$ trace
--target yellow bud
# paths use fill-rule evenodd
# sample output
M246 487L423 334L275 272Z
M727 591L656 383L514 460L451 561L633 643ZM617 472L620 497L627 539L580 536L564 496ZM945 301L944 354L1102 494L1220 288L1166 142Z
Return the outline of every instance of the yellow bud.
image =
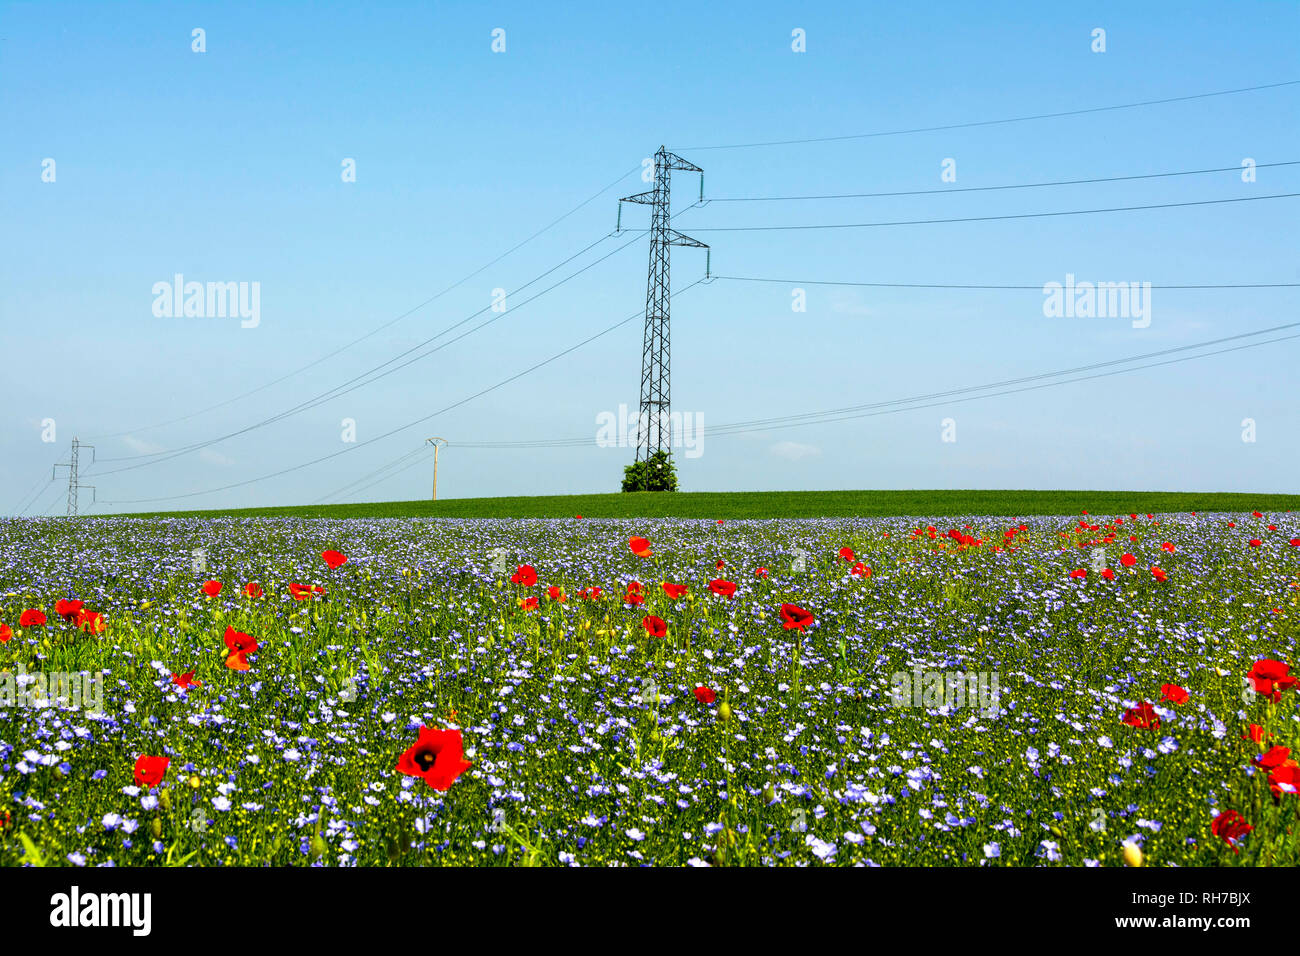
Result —
M1123 858L1126 865L1132 867L1140 867L1145 863L1141 849L1135 843L1127 842L1123 844Z
M199 789L201 783L200 778L196 775L191 775L188 779L188 783L191 788L196 790Z
M159 796L159 803L162 809L166 812L170 812L172 808L172 803L169 790L163 789Z
M720 719L725 722L729 720L731 716L731 710L728 704L724 701L719 707L718 711Z
M156 817L152 819L150 826L151 832L155 839L161 838L162 829L161 820Z

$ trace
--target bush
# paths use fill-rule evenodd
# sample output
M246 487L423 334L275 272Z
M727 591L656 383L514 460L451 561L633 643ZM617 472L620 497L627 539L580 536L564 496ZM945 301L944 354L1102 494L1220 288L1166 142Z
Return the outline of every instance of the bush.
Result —
M652 455L648 460L635 462L626 466L622 487L622 492L649 491L676 491L678 487L674 463L668 452L661 450Z

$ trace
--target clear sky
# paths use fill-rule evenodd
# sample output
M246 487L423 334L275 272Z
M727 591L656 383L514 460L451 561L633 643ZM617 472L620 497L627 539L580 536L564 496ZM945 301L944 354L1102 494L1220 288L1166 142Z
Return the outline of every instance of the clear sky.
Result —
M823 230L724 232L717 227L966 218L1300 193L1300 165L1259 168L1253 183L1236 171L1043 188L956 192L970 187L1129 176L1300 160L1300 86L1035 121L744 149L702 147L947 126L1300 80L1300 3L1049 4L494 4L12 3L0 3L0 355L0 509L62 513L67 483L42 487L74 436L93 441L98 461L82 479L97 486L101 512L314 502L441 435L439 497L615 491L634 449L596 447L597 417L639 401L641 318L491 392L434 415L644 309L648 246L643 234L612 236L619 197L642 191L641 164L662 143L705 169L706 198L932 191L910 196L700 205L698 175L674 173L674 227L709 244L714 274L794 280L761 284L724 279L686 289L673 303L673 409L703 419L699 457L676 456L684 490L883 488L1093 488L1293 492L1300 464L1297 339L1086 381L971 401L940 399L880 416L711 436L710 426L890 401L1131 357L1300 321L1300 288L1168 290L1162 285L1300 282L1299 198L1086 215ZM1044 284L1085 281L1152 283L1147 324L1121 317L1045 316ZM155 285L184 281L258 283L257 326L229 317L157 316ZM433 345L495 321L365 387L210 445L342 384L472 316ZM427 498L432 461L412 466L340 500ZM704 277L704 251L680 247L672 252L675 290ZM811 281L1027 286L1018 290L883 288L807 284ZM457 443L589 438L585 447L483 449ZM606 187L610 188L531 242L417 309ZM526 305L522 300L610 252L610 257ZM648 207L625 205L622 225L644 230ZM326 461L215 493L190 494L259 478L331 454ZM521 292L514 291L595 242L591 249ZM363 342L289 375L404 314ZM494 288L507 290L505 312L491 312ZM185 455L130 458L196 444Z

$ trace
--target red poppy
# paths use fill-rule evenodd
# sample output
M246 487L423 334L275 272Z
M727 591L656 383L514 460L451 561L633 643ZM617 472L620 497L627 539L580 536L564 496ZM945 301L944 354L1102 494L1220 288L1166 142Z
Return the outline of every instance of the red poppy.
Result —
M638 606L644 604L645 599L642 593L633 590L629 588L623 597L623 603Z
M561 587L552 585L547 588L547 595L550 600L565 603L568 599Z
M1287 763L1291 752L1289 748L1279 745L1271 748L1263 754L1254 758L1254 763L1261 768L1271 771L1283 766Z
M784 629L796 629L801 631L814 622L814 614L793 604L782 604L780 610Z
M872 569L866 566L861 562L857 562L852 568L850 572L851 575L867 578L872 575Z
M716 524L720 525L724 523L724 519L716 519Z
M636 580L632 580L627 584L626 588L629 593L642 594L644 593L644 585L640 582Z
M190 670L181 674L171 673L171 680L173 684L182 689L188 689L194 687L201 686L201 682L194 679L194 671Z
M66 620L72 619L83 606L84 602L80 600L71 600L61 599L56 604L56 613Z
M1121 558L1121 564L1125 567L1133 567L1136 563L1136 557L1130 553L1125 553Z
M699 686L694 689L694 694L698 702L706 705L714 703L716 699L716 695L714 691L706 686Z
M222 582L215 580L207 580L202 586L203 593L210 597L214 597L218 595L223 587Z
M141 755L134 764L134 781L137 786L146 786L152 788L160 784L166 772L170 762L169 757Z
M261 598L265 592L258 582L250 582L244 586L243 591L246 596L254 599Z
M1069 576L1072 578L1086 578L1087 574L1087 570L1082 568L1071 571Z
M758 567L755 571L755 576L759 578L767 578L769 573L767 568L763 567Z
M1179 705L1187 702L1190 696L1187 690L1176 684L1162 684L1161 689L1162 696L1161 700L1170 702L1176 705Z
M584 515L579 514L575 515L576 520L583 520L583 516Z
M1260 725L1251 723L1248 727L1247 733L1242 735L1243 740L1250 740L1257 743L1262 742L1266 734L1265 729ZM1270 738L1273 734L1267 734Z
M1157 566L1153 566L1150 571L1157 581L1164 582L1168 579L1165 571Z
M511 582L524 587L531 587L537 583L538 577L534 568L529 565L526 564L517 566L517 570L510 578Z
M646 615L641 622L643 627L651 637L661 638L665 637L667 632L667 624L662 618L651 615Z
M445 792L460 774L471 767L472 763L464 760L462 739L460 730L444 730L422 726L416 743L401 755L395 769L403 774L422 778L432 788Z
M8 625L0 624L0 643L6 643L13 637L12 630Z
M1253 831L1253 827L1245 822L1243 817L1235 809L1219 813L1214 819L1211 828L1212 834L1221 838L1235 853L1239 852L1235 844L1238 839Z
M1295 538L1291 538L1289 542L1291 546L1300 547L1300 537Z
M1294 761L1290 761L1273 771L1268 778L1269 784L1274 797L1279 798L1284 794L1295 794L1300 791L1300 768Z
M245 633L238 631L228 625L223 640L228 649L225 663L230 670L245 671L251 669L245 657L260 650L256 639Z
M321 557L332 571L343 565L348 560L346 556L340 552L335 550L327 550L322 552Z
M846 562L850 562L854 560L855 555L853 550L846 546L838 550L838 556Z
M41 610L35 609L27 609L22 612L19 619L19 623L21 627L42 626L45 624L47 619L45 614Z
M1102 577L1107 580L1113 580L1115 577L1115 572L1110 568L1105 568L1101 573Z
M1255 517L1259 518L1260 517L1264 517L1262 513L1258 511L1253 511L1252 514Z
M106 627L106 622L103 613L82 609L77 612L74 622L77 627L92 634L100 634Z
M686 594L688 590L688 586L681 584L676 584L664 581L661 585L662 590L669 598L675 600L680 598Z
M604 591L598 585L590 588L584 589L578 592L579 598L586 600L598 600Z
M325 588L315 585L306 585L293 582L289 584L289 590L292 597L296 600L306 600L311 599L315 596L325 594Z
M539 604L539 599L535 595L527 598L522 598L518 600L519 607L524 610L533 610L538 608Z
M714 579L709 582L709 588L715 595L731 599L736 591L737 585L733 582L722 579Z
M1256 662L1248 673L1247 678L1254 690L1261 695L1271 697L1275 703L1280 700L1281 692L1295 686L1297 678L1289 673L1289 664L1271 659L1264 659Z
M633 536L628 542L630 550L636 555L640 557L646 557L651 556L650 543L645 537Z
M1164 550L1169 553L1174 553L1175 549L1175 545L1171 542L1164 542L1161 546L1162 550Z
M715 566L719 571L725 567L725 561L721 559L717 559Z
M1139 706L1126 710L1122 719L1122 723L1134 727L1154 730L1159 729L1161 722L1152 705L1148 702L1144 702Z

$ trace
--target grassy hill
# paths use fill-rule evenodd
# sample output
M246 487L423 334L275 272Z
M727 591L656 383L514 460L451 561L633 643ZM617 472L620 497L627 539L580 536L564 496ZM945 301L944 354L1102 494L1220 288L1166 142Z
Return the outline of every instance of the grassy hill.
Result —
M546 518L667 517L722 519L876 516L1000 515L1019 516L1051 514L1076 515L1085 510L1098 515L1208 511L1273 512L1300 510L1300 495L1265 494L1092 491L944 490L888 491L842 491L649 493L447 499L438 501L416 501L148 513L136 517L290 516L343 518L350 517Z

